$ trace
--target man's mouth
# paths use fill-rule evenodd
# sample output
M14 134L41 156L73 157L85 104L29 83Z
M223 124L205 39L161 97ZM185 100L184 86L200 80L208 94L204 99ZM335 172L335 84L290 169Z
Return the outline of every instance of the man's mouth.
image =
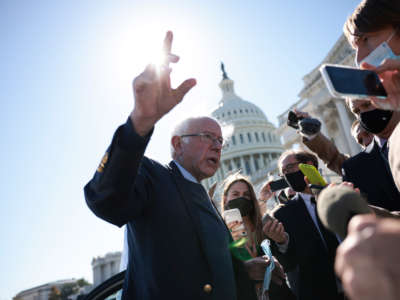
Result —
M216 158L209 158L208 157L207 162L211 164L211 165L218 166L219 160Z

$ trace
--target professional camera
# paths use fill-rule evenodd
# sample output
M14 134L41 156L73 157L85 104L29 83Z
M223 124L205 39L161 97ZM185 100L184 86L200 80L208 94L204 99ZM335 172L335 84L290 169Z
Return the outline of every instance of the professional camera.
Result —
M291 128L297 129L305 136L312 136L320 132L321 127L321 123L318 119L312 118L308 118L298 117L293 111L289 111L287 122L288 126L293 127Z

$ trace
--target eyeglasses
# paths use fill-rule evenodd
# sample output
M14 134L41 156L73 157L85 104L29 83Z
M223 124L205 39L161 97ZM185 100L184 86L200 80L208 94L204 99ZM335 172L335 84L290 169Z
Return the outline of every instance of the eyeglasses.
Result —
M300 162L294 162L296 163L291 163L286 165L282 170L282 177L285 174L291 173L298 168L298 166Z
M223 146L224 144L224 139L221 137L215 137L214 135L207 133L199 133L195 134L188 134L179 136L182 138L187 137L200 137L200 138L202 142L210 144Z

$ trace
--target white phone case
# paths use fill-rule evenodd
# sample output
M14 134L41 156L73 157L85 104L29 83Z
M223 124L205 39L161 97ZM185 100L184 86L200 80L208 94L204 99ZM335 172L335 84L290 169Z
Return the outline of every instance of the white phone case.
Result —
M326 69L326 66L338 67L343 68L354 69L358 69L358 68L347 66L335 64L323 64L319 69L328 89L332 96L336 97L337 98L346 98L361 99L370 98L370 96L368 95L356 94L347 94L341 93L336 90ZM386 97L377 96L375 97L385 99Z
M223 213L223 217L227 225L228 224L232 222L237 221L242 223L238 228L237 226L237 230L242 230L243 234L241 235L245 236L247 235L243 222L242 215L241 217L240 211L238 208L234 208L234 209L225 210Z

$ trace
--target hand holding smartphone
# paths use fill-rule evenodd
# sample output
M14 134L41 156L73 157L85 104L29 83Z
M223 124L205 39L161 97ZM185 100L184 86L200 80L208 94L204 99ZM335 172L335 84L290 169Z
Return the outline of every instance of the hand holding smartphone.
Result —
M234 208L234 209L225 210L223 213L223 219L224 219L227 226L231 232L232 236L235 241L239 239L247 236L247 233L244 226L242 217L238 208Z
M368 98L372 96L379 98L386 98L387 94L377 74L373 71L360 69L347 66L338 65L325 64L321 66L320 71L325 82L332 96L339 98L355 98L359 99Z
M316 168L312 165L299 163L299 168L301 171L307 178L310 184L313 185L321 186L323 187L327 185L327 183Z

